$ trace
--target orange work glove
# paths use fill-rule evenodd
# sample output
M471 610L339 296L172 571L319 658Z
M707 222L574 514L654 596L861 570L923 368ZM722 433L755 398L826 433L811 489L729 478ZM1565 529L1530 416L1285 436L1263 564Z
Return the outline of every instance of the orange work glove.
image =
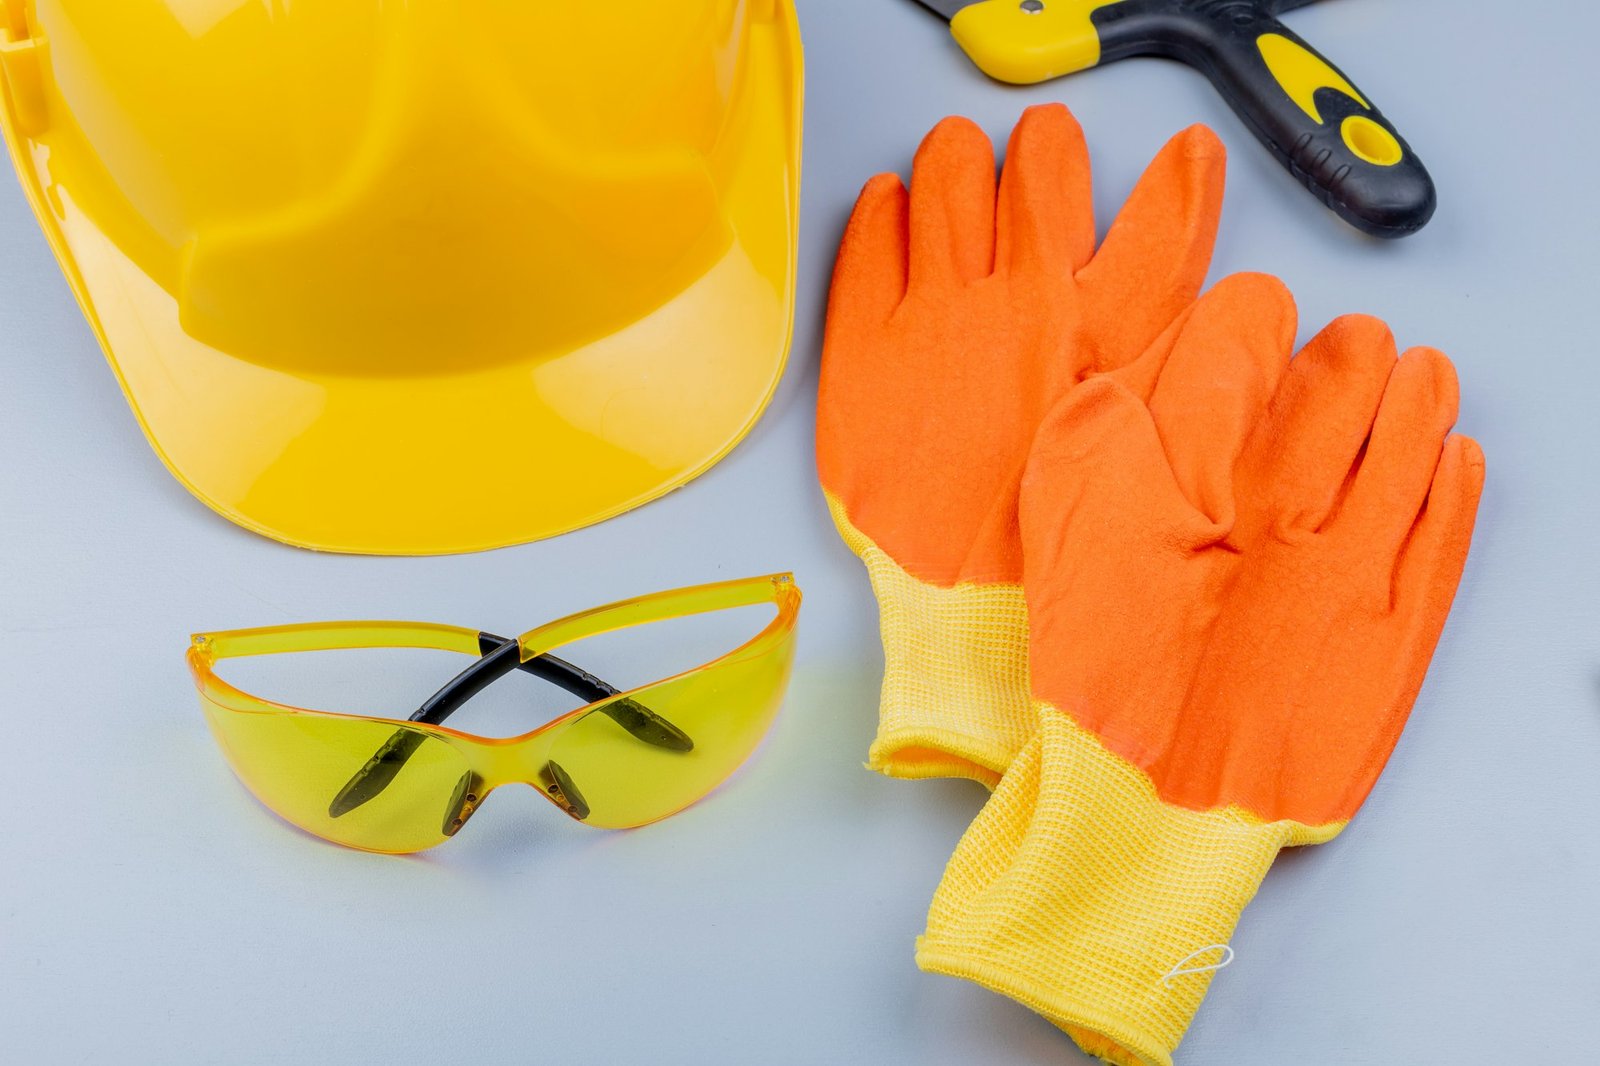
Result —
M1388 328L1369 317L1335 321L1300 354L1241 453L1247 418L1216 419L1199 393L1173 404L1159 390L1148 405L1111 377L1088 382L1054 410L1042 428L1027 469L1021 509L1032 644L1032 687L1041 725L959 845L933 903L917 961L926 970L967 977L1030 1006L1063 1027L1089 1052L1121 1065L1169 1064L1244 908L1281 847L1331 840L1359 808L1387 760L1417 694L1464 566L1484 474L1477 444L1449 433L1458 411L1455 372L1441 353L1418 348L1397 361ZM1289 349L1293 318L1266 334L1232 342Z
M841 535L868 567L880 608L886 664L879 731L868 764L893 777L966 776L992 786L1034 729L1027 684L1027 632L1016 499L1034 431L1051 405L1089 375L1131 363L1195 299L1209 264L1223 189L1224 150L1212 132L1196 125L1170 141L1147 169L1097 253L1087 154L1081 131L1064 106L1029 108L1012 135L997 191L992 145L973 123L956 117L939 123L917 152L909 195L896 175L879 175L862 192L841 245L830 301L819 398L817 449L820 479Z

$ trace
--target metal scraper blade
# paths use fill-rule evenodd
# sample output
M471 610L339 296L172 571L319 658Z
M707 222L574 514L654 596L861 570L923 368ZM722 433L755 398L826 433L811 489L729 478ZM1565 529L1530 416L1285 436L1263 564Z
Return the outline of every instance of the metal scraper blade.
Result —
M920 4L938 14L947 21L953 19L958 12L971 4L975 0L915 0Z

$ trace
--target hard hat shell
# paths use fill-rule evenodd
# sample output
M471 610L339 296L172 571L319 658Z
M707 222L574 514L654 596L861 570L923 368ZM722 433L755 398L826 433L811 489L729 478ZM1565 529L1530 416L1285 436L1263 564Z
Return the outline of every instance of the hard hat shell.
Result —
M604 519L680 486L726 455L760 416L782 372L792 325L802 87L801 51L792 0L408 0L0 0L0 120L24 189L151 442L175 475L206 503L241 525L292 544L337 551L414 555L473 550L539 539Z

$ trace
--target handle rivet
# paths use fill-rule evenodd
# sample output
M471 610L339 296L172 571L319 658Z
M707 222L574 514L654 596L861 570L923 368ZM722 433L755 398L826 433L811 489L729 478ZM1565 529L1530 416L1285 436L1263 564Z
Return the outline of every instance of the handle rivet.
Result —
M1021 11L1027 14L1041 14L1045 9L1045 5L1044 0L1021 0L1019 7Z

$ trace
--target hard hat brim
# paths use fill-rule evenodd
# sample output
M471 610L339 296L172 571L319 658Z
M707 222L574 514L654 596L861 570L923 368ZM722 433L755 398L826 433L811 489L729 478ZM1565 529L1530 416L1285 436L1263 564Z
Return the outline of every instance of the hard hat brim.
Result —
M328 551L388 555L423 555L475 551L538 540L602 521L678 488L712 466L750 432L783 375L792 328L797 238L802 77L798 33L792 11L759 32L749 70L767 80L744 94L740 151L721 193L731 244L693 283L666 303L615 332L565 351L453 373L445 356L433 374L352 375L264 365L200 343L180 326L178 302L118 248L47 174L48 153L20 132L27 127L6 90L0 120L25 191L148 439L175 477L211 508L246 528L292 545Z

